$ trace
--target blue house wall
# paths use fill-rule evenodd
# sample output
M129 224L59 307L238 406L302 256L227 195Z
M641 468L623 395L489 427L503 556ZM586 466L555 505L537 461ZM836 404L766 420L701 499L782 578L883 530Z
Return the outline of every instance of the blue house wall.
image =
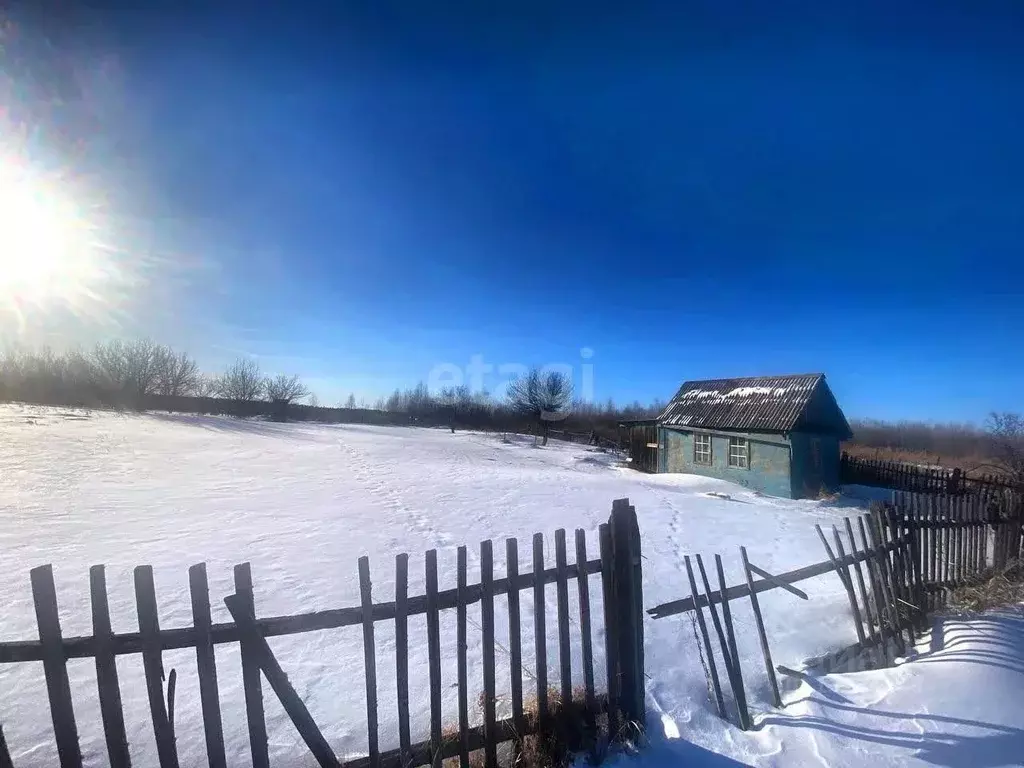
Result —
M832 492L839 488L840 441L836 436L805 433L790 434L792 450L792 498L815 498L823 491Z
M659 472L696 474L726 480L773 496L792 497L794 488L791 475L791 446L788 438L780 434L700 431L712 436L712 464L698 464L694 462L693 432L681 429L659 427ZM728 462L730 437L745 437L748 441L748 468L729 467Z

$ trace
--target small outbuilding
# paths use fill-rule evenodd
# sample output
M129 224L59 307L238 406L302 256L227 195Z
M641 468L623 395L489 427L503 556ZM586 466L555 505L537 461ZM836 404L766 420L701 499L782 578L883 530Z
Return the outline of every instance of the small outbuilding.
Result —
M792 498L812 498L839 488L840 442L851 437L850 426L822 374L793 375L723 379L685 382L657 420L658 452L658 472L699 474L724 479L770 495Z

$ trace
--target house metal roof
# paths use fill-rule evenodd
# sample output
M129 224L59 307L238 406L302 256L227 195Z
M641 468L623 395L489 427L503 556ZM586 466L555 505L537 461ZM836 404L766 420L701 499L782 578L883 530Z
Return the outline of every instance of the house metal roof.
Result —
M659 425L743 431L788 432L797 428L818 388L823 386L842 423L835 424L836 432L849 431L848 426L825 383L823 373L722 379L685 382L659 418Z

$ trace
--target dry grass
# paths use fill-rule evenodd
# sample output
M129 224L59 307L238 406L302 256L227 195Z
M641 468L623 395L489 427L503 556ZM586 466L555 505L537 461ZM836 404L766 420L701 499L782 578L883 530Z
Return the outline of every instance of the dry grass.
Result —
M951 598L951 606L958 610L975 612L1003 606L1016 604L1024 601L1024 561L1012 560L1005 567L998 571L990 570L980 575L977 580L954 591Z
M499 763L514 768L567 768L578 754L587 754L592 764L600 763L608 749L607 716L599 712L589 713L585 703L585 691L581 688L574 689L572 702L564 703L558 689L552 688L548 692L548 718L538 723L537 699L524 701L524 716L530 731L537 729L535 733L525 736L518 751L513 744L499 745ZM459 737L458 725L449 725L442 732L444 743L458 742ZM484 764L484 750L474 750L469 755L471 768L482 768ZM459 768L459 757L451 757L442 762L443 768ZM482 711L483 701L482 694L477 705Z
M954 456L945 456L935 452L865 445L854 442L843 442L842 449L851 456L861 459L902 462L916 465L939 466L949 469L961 468L968 472L981 468L980 471L998 474L997 468L992 466L992 458L978 455Z

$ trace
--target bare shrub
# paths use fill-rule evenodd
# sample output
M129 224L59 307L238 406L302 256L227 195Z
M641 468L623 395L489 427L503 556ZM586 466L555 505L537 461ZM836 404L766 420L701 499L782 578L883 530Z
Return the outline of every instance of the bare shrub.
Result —
M246 401L254 401L259 399L263 393L265 380L256 360L246 357L242 357L235 360L225 371L219 380L218 392L223 397L230 399Z
M297 375L279 374L275 376L266 378L263 382L262 394L269 400L282 400L289 402L307 397L311 392L301 381Z
M527 417L536 422L540 429L542 437L542 445L547 445L550 423L564 418L572 400L573 387L571 379L566 373L558 371L544 371L535 367L526 374L512 379L508 385L507 398L510 407L517 414Z
M185 352L175 352L168 347L162 347L159 353L157 363L158 368L156 386L158 392L163 395L180 396L191 394L195 391L200 378L198 363Z

